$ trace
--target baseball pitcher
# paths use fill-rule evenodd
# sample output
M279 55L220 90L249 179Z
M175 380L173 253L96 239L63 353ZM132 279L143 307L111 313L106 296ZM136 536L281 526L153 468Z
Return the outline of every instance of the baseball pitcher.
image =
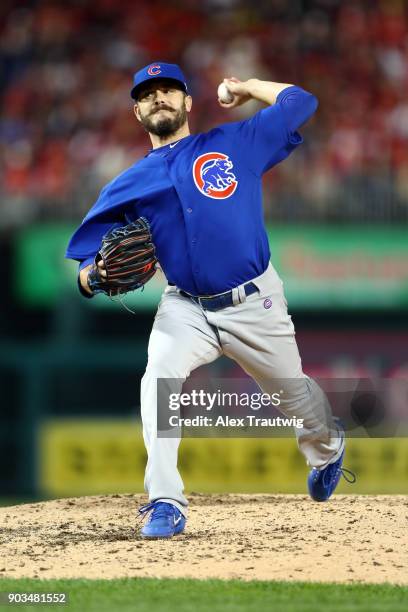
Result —
M265 108L246 120L222 124L205 133L191 134L188 121L192 101L184 75L177 65L156 61L135 73L132 94L135 117L149 134L152 148L144 157L107 184L70 241L66 256L80 262L78 281L80 292L88 298L100 292L115 296L142 286L153 276L157 260L168 281L157 312L149 342L147 367L141 383L141 410L144 440L148 454L145 483L150 502L139 511L149 516L140 533L146 538L172 537L184 530L188 504L177 465L179 438L157 437L157 378L185 380L194 369L225 355L236 361L261 387L265 393L272 393L276 379L291 379L290 391L279 406L285 416L303 419L303 427L295 430L299 448L311 469L308 479L309 495L318 502L330 498L343 473L344 431L332 418L325 396L316 383L303 373L292 321L289 315L281 281L272 264L262 208L262 175L287 157L303 142L298 130L315 112L318 102L313 95L294 85L250 79L242 82L235 78L225 79L219 91L219 104L227 110L254 99L266 104Z

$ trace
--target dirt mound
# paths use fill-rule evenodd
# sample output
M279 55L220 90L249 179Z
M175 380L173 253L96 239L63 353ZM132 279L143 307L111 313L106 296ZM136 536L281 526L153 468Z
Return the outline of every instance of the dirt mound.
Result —
M137 508L147 499L133 495L95 496L0 508L0 576L15 577L66 578L172 577L356 582L408 584L408 541L406 535L408 512L408 498L404 496L336 496L326 504L313 503L307 496L291 495L217 495L212 496L192 494L186 532L171 540L145 541L140 538Z

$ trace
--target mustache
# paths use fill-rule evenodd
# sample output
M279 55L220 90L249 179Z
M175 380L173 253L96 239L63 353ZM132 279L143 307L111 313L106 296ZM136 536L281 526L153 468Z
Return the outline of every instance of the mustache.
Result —
M162 110L174 111L175 110L170 107L166 106L162 105L164 106L161 106L157 109L156 109L151 113L152 115Z

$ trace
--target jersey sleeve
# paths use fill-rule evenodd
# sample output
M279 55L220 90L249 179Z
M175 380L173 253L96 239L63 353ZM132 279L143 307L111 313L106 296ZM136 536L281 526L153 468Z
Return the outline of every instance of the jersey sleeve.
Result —
M70 239L66 252L65 257L76 260L80 262L80 268L91 263L99 249L104 235L109 231L127 224L126 215L128 208L135 201L133 174L126 171L103 188L97 200L86 215L81 224Z
M82 296L89 299L94 296L86 292L81 285L79 271L88 265L93 263L102 241L103 236L110 230L123 225L109 210L109 185L102 190L98 199L88 213L79 227L71 238L66 251L65 257L79 261L77 283L78 289Z
M253 172L259 176L284 159L304 141L297 130L310 118L317 108L318 103L316 97L310 93L296 86L292 86L283 90L278 96L275 104L261 110L248 120L238 123L237 137L241 146L245 147L248 162Z
M88 263L94 258L100 247L103 235L112 228L122 225L119 221L118 217L110 210L109 191L109 186L106 186L101 192L98 199L85 217L81 224L70 239L66 252L65 257L79 261L82 267Z

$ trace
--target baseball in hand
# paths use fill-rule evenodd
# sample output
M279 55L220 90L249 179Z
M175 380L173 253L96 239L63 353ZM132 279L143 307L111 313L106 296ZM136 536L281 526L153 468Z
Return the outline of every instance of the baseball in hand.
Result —
M230 91L225 83L221 83L218 87L217 93L220 100L225 103L229 103L233 101L234 97L234 96Z

